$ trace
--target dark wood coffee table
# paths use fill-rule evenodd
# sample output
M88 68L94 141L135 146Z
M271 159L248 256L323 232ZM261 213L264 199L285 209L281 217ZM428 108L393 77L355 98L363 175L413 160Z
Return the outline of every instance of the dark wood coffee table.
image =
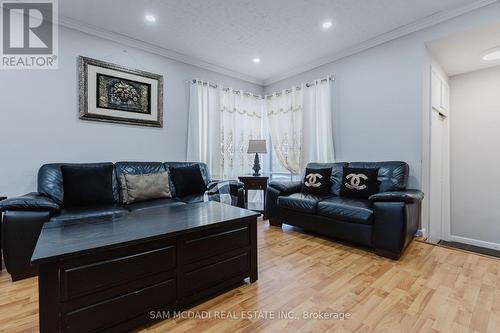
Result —
M257 280L257 247L256 224L258 213L214 202L207 202L173 207L146 210L122 216L73 221L64 223L48 223L44 225L32 258L32 263L39 265L39 312L41 332L53 332L125 331L152 323L158 318L154 313L181 310L239 283L247 277L252 282Z

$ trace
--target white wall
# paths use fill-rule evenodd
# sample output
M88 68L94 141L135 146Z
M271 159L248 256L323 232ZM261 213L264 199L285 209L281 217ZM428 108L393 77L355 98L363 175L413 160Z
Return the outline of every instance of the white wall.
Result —
M410 174L409 187L426 189L422 175L422 160L424 155L422 131L428 127L428 97L430 64L424 43L430 40L445 37L452 33L500 20L500 3L496 3L445 22L348 57L300 74L265 87L265 92L269 93L331 74L335 74L336 80L334 86L334 121L336 125L334 134L336 159L340 161L403 160L410 164ZM333 30L332 42L335 42ZM423 118L422 111L427 113Z
M256 93L262 93L262 87L199 68L118 44L69 29L60 27L59 69L30 71L0 70L0 195L13 196L36 190L36 174L42 163L57 162L87 162L129 160L182 161L186 160L187 123L189 92L186 80L197 78ZM80 120L78 116L78 82L77 59L78 55L82 55L164 75L164 128L160 129Z
M408 39L397 40L305 73L291 79L267 87L265 93L331 74L335 75L333 106L335 155L337 161L364 161L405 160L411 165L411 185L419 188L420 170L420 116L421 69L422 47Z
M0 138L2 145L0 156L0 194L15 195L35 189L36 171L42 163L60 161L76 162L130 160L184 160L186 155L187 115L188 92L185 81L197 77L257 93L262 93L262 87L127 47L129 56L121 54L122 45L67 29L60 28L60 69L56 71L0 71ZM496 3L443 23L264 87L267 93L331 74L336 76L334 114L336 156L338 160L406 160L410 165L410 187L426 189L421 160L425 157L422 130L426 128L425 110L428 85L425 73L429 66L424 43L429 40L442 38L452 33L500 20L500 3ZM165 128L157 129L83 121L78 119L77 65L76 60L78 54L163 74L165 78Z
M487 69L456 76L450 78L451 92L451 203L451 236L457 236L484 242L494 243L500 246L500 179L499 175L500 155L500 67ZM476 242L477 245L487 246L492 244L481 244Z

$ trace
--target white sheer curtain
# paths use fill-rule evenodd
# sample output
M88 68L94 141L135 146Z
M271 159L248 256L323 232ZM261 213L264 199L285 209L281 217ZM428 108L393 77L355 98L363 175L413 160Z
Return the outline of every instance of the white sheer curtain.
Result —
M252 172L253 161L254 155L247 153L248 145L248 141L252 139L262 139L263 115L263 100L254 96L236 91L225 89L221 91L220 110L221 125L220 130L220 141L221 169L223 179L233 179L241 175L248 174Z
M281 165L293 174L297 174L301 172L301 155L302 135L303 113L303 87L298 89L294 88L288 91L284 91L271 95L266 98L266 108L268 120L268 124L272 142L273 149Z
M205 162L212 174L213 179L221 179L220 156L220 89L211 87L209 83L199 81L190 85L190 94L188 124L188 134L187 157L187 161L198 161Z
M311 83L273 94L266 98L266 108L271 138L275 155L282 166L293 174L301 174L308 162L334 162L333 125L332 96L332 82L328 76L326 79L316 80Z
M207 163L214 179L235 179L239 176L251 173L254 155L247 153L248 141L252 139L263 139L263 117L264 103L261 97L230 89L214 88L206 82L199 81L190 86L187 157L188 161L199 161Z
M191 85L190 92L187 159L193 161L201 161L207 163L215 179L234 179L241 175L252 173L253 155L247 153L248 141L252 139L268 139L270 134L272 145L272 150L280 165L293 174L301 174L308 162L334 162L332 96L332 85L330 77L268 96L265 101L261 98L232 89L213 88L208 83L199 81ZM260 156L264 163L263 170L267 170L270 152L265 156Z
M304 90L303 123L302 148L301 159L301 169L302 171L309 162L334 162L333 114L332 105L332 82L328 76L326 80L317 80L310 84Z

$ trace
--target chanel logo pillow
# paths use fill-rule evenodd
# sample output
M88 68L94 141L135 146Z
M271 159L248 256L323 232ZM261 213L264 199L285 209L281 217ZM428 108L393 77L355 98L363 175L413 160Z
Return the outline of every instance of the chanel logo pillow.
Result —
M378 188L379 184L377 177L378 177L378 168L354 168L344 167L343 170L342 186L341 191L341 196L355 198L361 198L366 199L370 196L378 192Z
M332 168L316 169L306 168L305 175L302 186L302 193L319 194L329 194L331 191L331 178Z

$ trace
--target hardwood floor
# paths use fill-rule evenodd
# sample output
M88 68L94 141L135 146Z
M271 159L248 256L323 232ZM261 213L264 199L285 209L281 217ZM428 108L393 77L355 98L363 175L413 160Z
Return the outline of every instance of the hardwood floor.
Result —
M414 241L401 259L397 261L381 258L370 252L301 232L286 225L282 230L269 226L267 222L259 221L259 280L254 284L246 284L195 307L183 316L210 316L210 319L196 319L174 318L161 322L142 331L146 333L153 332L279 332L368 332L372 331L397 332L500 332L500 260L483 256ZM38 324L37 278L12 283L4 270L0 275L0 332L36 332ZM345 320L324 319L306 320L302 318L304 312L316 314L320 312L332 315L343 312L350 314L350 318ZM299 318L266 320L265 316L277 316L280 311L290 311L289 315Z

